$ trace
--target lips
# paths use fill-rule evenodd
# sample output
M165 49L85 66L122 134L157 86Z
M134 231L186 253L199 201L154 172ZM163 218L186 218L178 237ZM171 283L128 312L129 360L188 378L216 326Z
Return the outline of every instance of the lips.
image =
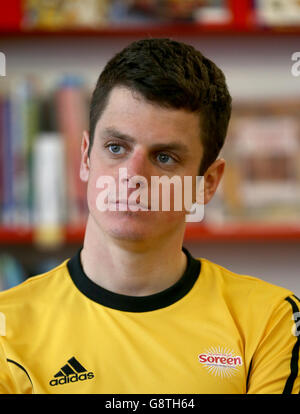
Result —
M146 206L142 204L138 203L128 202L128 200L116 200L118 201L113 201L109 202L112 204L119 205L125 205L130 211L130 207L132 206L137 207L142 210L147 211L149 210L148 206Z

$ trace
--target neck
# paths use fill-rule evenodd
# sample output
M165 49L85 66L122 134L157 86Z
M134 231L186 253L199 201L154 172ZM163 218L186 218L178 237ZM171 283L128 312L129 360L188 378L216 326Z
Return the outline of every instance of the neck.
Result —
M81 252L81 261L85 274L95 283L106 289L116 293L132 296L147 296L164 290L176 283L182 276L186 268L187 262L186 257L182 250L182 245L184 228L173 232L169 232L166 237L159 237L158 239L145 242L133 242L117 240L103 233L90 215L88 219L87 223L83 248Z

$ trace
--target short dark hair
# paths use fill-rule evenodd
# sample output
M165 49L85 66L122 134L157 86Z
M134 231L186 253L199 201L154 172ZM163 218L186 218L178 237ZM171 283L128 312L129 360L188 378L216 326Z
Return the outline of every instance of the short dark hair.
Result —
M146 100L166 108L183 109L193 112L199 113L199 127L204 152L199 171L199 175L203 175L209 166L216 160L225 140L231 113L231 97L228 90L224 74L216 64L204 56L197 50L193 46L167 38L151 38L135 41L126 47L109 60L100 75L93 93L90 106L89 125L90 144L88 154L90 155L96 124L105 108L111 91L115 86L124 86L140 93Z

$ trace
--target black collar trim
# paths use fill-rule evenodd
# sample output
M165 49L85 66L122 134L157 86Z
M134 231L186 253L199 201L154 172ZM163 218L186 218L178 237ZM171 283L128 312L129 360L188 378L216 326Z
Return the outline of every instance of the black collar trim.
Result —
M73 282L76 286L85 296L98 303L107 307L123 311L132 312L144 312L151 311L166 307L174 303L182 298L191 290L197 279L200 273L201 266L201 262L195 258L183 247L182 249L187 257L187 266L185 271L181 278L172 286L160 292L146 296L131 296L115 293L104 288L98 285L88 278L83 269L80 258L81 249L67 263L68 270Z

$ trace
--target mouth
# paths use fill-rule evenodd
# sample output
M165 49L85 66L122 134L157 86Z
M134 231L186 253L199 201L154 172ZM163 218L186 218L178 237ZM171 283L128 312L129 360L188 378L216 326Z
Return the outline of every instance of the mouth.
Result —
M119 200L115 201L110 201L110 205L111 204L118 206L126 207L126 210L135 211L149 211L149 210L148 206L138 203L128 202L128 200ZM134 209L130 208L133 207L134 207ZM135 209L138 207L138 210Z

